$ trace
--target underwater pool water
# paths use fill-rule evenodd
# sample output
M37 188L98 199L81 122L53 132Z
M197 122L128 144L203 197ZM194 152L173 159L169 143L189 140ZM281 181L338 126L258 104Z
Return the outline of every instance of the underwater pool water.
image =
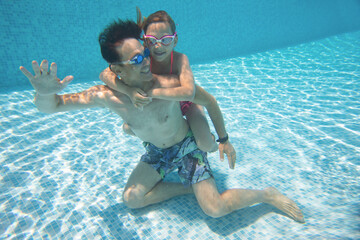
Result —
M130 210L122 202L121 195L127 179L144 151L140 140L123 134L119 117L105 109L93 109L48 115L39 112L33 104L33 90L23 90L0 93L0 210L0 239L225 239L360 239L359 228L360 100L360 32L353 32L291 47L211 63L192 66L196 82L216 97L222 110L230 138L238 154L236 170L229 170L226 163L219 162L218 153L209 154L209 159L220 191L235 187L260 189L272 185L297 202L304 213L306 224L300 224L279 213L272 207L262 204L247 208L218 219L209 218L200 209L194 196L189 195L176 198L138 210ZM75 81L64 91L73 93L102 82L79 83ZM167 180L178 181L175 172Z

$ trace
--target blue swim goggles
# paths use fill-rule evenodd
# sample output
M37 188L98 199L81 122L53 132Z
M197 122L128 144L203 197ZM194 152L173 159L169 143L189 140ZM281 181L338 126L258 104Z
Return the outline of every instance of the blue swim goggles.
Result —
M131 60L127 60L125 61L112 63L111 65L118 64L126 64L137 65L142 63L144 59L150 56L150 50L147 48L145 48L143 54L138 54L134 56Z

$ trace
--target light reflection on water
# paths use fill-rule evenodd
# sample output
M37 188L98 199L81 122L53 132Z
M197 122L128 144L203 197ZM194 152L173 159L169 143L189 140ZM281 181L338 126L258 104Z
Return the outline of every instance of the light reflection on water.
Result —
M209 156L220 191L230 187L253 188L263 188L269 185L275 186L299 203L308 222L303 226L279 214L270 206L260 205L242 210L220 219L210 219L201 212L193 196L185 196L139 210L129 210L122 203L121 196L124 185L143 152L141 141L124 135L121 128L122 121L117 115L104 109L93 109L48 115L38 112L32 102L33 91L18 91L0 95L1 118L0 123L0 210L0 238L52 238L67 239L72 238L97 239L128 238L141 239L178 238L199 239L228 237L237 238L291 235L295 238L314 238L359 237L356 228L359 206L360 120L360 56L360 31L283 49L206 64L193 66L196 81L217 98L223 112L228 132L239 156L235 172L227 169L226 164L219 161L217 153ZM82 90L100 82L70 84L66 92L73 92ZM168 178L177 181L176 173Z

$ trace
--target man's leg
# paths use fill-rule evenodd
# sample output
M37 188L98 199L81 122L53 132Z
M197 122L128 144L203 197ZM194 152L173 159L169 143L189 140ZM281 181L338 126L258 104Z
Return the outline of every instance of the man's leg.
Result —
M156 170L152 168L149 164L140 161L131 174L125 187L123 195L123 199L125 204L130 208L140 208L152 204L164 201L171 198L179 195L188 194L193 192L191 187L186 188L180 183L174 183L160 182L161 177Z
M199 204L204 212L208 215L215 218L224 216L236 210L250 206L259 203L267 203L272 205L285 213L298 222L304 222L304 219L300 209L293 201L282 194L274 188L270 187L263 190L233 189L227 190L220 195L216 187L215 180L212 178L193 184L193 189Z

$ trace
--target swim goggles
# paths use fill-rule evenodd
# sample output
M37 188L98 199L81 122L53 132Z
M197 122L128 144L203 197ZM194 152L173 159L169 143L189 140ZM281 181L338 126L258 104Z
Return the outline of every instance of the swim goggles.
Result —
M145 48L143 54L139 54L135 55L132 59L124 61L111 63L110 66L112 65L121 64L119 65L127 64L136 65L141 64L144 60L146 58L150 56L150 50L147 48Z
M166 46L170 45L173 41L176 35L176 31L173 35L166 35L162 37L159 39L151 35L144 35L143 37L146 42L149 46L152 46L158 43L160 43L165 46Z

